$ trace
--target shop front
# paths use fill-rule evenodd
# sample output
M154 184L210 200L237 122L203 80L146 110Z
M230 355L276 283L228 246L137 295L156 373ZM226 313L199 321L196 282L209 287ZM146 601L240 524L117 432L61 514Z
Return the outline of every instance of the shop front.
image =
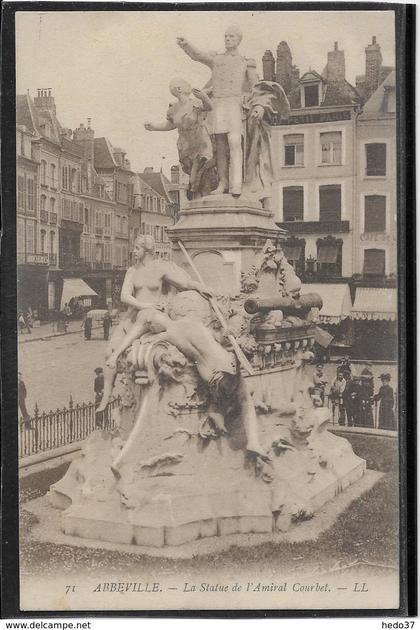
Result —
M374 360L396 360L398 349L397 310L397 289L386 287L357 287L354 303L350 315L354 325L354 336L355 340L353 354L355 358Z

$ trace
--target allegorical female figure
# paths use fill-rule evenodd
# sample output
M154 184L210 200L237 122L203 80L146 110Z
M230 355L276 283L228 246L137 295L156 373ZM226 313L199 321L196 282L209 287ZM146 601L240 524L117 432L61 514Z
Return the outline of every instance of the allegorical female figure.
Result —
M173 263L155 258L155 241L150 235L138 237L135 242L133 251L134 263L126 272L121 292L121 302L128 306L126 313L112 335L107 350L107 361L104 371L105 382L103 398L96 412L101 412L105 410L111 396L117 371L116 359L138 336L132 329L140 313L146 309L164 310L163 302L170 291L175 291L195 290L207 298L210 294L201 284L191 279L186 272Z
M183 171L190 176L189 187L186 195L191 199L208 194L216 187L218 183L212 144L209 132L206 125L207 113L213 108L209 98L202 90L192 89L188 82L177 77L170 82L170 91L178 100L170 104L167 112L166 121L159 123L145 122L145 128L150 131L168 131L177 129L179 134L177 144L179 158ZM201 106L190 97L191 93L201 102Z

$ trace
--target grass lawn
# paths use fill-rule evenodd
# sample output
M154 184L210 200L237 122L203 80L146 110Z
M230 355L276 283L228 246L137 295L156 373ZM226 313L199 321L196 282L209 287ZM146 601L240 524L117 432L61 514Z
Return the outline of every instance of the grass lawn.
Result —
M334 525L323 533L317 540L297 543L266 543L252 547L232 547L226 551L185 560L159 559L114 551L80 548L33 541L29 535L33 519L23 506L27 500L45 493L49 486L63 475L65 468L45 472L21 483L21 504L22 509L21 530L21 571L33 574L80 573L82 567L90 573L100 569L112 570L113 574L138 575L139 570L155 572L158 566L160 575L183 574L186 578L197 573L216 571L220 573L221 567L258 572L263 569L265 574L276 573L281 565L284 575L313 569L327 570L335 566L360 561L396 566L398 562L399 495L398 472L398 443L394 438L346 433L346 437L352 443L355 453L366 460L368 467L386 473L376 485L353 502L337 519Z

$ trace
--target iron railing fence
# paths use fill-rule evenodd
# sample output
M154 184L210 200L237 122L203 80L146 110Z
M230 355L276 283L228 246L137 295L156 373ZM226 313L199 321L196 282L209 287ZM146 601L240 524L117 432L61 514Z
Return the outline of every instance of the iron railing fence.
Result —
M110 402L105 412L96 415L97 404L92 402L75 404L71 397L68 407L41 413L35 404L34 415L19 419L19 457L24 457L47 451L85 439L96 429L114 430L115 426L112 412L119 404L121 398L117 397Z

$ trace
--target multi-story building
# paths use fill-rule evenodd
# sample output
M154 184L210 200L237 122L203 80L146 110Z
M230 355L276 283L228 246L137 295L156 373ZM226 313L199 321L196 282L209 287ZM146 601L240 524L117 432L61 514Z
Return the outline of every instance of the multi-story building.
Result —
M176 169L172 168L171 173L172 182L160 171L154 171L153 167L146 167L143 172L139 175L139 182L143 182L144 194L136 199L141 199L141 211L139 217L139 229L140 233L153 235L156 245L156 252L161 258L169 259L171 255L171 246L166 232L167 228L173 225L177 217L179 206L179 187L174 176Z
M43 320L73 297L82 297L86 307L93 302L104 306L114 293L118 293L128 261L128 212L131 205L131 170L123 152L111 149L112 169L104 169L104 175L98 174L95 168L96 158L100 168L104 167L90 124L86 128L82 125L74 131L62 127L57 118L55 101L50 89L39 89L34 100L28 95L17 96L18 209L18 243L20 278L19 299L23 309L29 306L38 309ZM97 139L107 146L111 146L106 138ZM33 148L29 154L29 138Z
M172 225L173 221L169 213L170 209L166 198L160 194L150 185L144 180L141 174L136 174L134 178L133 207L130 216L130 221L129 225L130 233L130 252L132 252L134 242L139 234L148 234L154 237L156 245L156 253L161 258L170 259L170 244L166 234L166 229L168 225Z
M16 163L17 177L17 254L18 276L18 304L19 310L27 311L29 307L39 310L45 305L39 301L38 296L46 297L47 276L48 268L48 256L45 252L45 236L40 234L39 199L38 201L39 189L40 147L38 137L35 133L28 130L26 126L18 124L16 128L16 145L17 159Z
M382 66L380 47L374 38L366 50L366 73L356 79L356 88L346 80L344 51L340 50L337 42L328 54L327 63L321 74L312 69L302 75L293 63L290 49L286 42L279 43L276 60L269 49L262 58L264 79L277 81L283 86L291 105L290 116L286 119L279 116L272 129L273 149L278 161L276 179L273 185L273 209L277 214L277 224L290 234L282 243L286 255L304 281L321 294L324 302L320 321L341 325L332 331L343 345L354 343L354 327L351 320L354 316L356 286L358 277L386 275L395 271L395 226L391 226L395 213L395 96L392 92L392 68ZM388 100L393 112L383 112ZM386 244L379 248L378 241Z
M113 240L111 256L113 268L126 269L129 262L129 217L133 203L133 182L134 174L131 170L129 161L123 149L113 147L107 138L94 138L94 167L104 184L104 192L115 204L112 229L113 233Z
M356 130L356 151L357 185L353 232L354 285L355 295L351 316L354 322L354 337L356 347L365 351L372 357L382 357L384 352L397 351L397 291L396 287L397 265L397 185L396 158L396 96L395 71L388 70L387 76L371 94L357 119ZM377 64L377 74L383 77L383 69ZM377 85L379 79L371 74L372 83ZM374 41L376 52L381 53Z

